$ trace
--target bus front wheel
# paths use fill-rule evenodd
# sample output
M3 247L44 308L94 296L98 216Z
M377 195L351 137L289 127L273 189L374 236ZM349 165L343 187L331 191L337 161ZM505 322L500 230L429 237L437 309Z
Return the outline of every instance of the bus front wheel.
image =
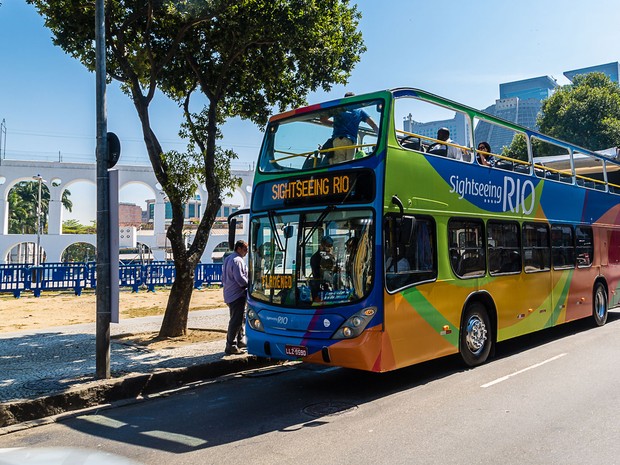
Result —
M460 333L460 353L465 364L471 367L479 365L486 361L490 353L492 342L492 331L488 314L485 306L478 302L467 305L463 318L463 321Z
M607 293L603 284L599 282L594 286L593 299L593 321L596 326L602 326L606 323L608 315L608 304Z

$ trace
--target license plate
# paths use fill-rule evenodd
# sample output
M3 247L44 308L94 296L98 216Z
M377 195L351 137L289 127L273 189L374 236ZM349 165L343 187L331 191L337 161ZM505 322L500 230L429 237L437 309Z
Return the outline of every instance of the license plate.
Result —
M308 351L307 347L303 346L289 345L285 345L285 353L290 356L299 357L305 357L308 355Z

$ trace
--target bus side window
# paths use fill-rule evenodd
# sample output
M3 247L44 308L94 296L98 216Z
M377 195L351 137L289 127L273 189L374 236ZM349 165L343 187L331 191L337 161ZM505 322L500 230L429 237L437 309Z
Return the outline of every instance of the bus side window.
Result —
M547 224L526 222L522 225L522 240L523 248L524 268L526 272L545 271L550 271L549 229Z
M521 273L521 258L519 236L519 226L517 222L503 221L489 221L487 224L487 236L489 260L489 274L494 275L508 273Z
M435 252L436 235L434 222L429 218L387 216L385 224L385 262L386 286L388 290L396 290L420 282L435 279L437 275Z
M588 267L592 265L594 249L593 244L593 232L591 227L587 226L578 226L576 229L576 249L577 263L578 267Z
M454 274L462 278L467 278L483 276L486 271L484 237L484 225L481 220L467 219L450 219L448 225L448 229L450 260Z
M551 225L552 260L554 269L575 268L575 263L574 233L571 225Z

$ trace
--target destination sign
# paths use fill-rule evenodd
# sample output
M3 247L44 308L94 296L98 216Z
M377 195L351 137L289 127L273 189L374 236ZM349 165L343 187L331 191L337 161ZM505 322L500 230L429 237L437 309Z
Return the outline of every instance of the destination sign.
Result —
M254 210L265 210L285 207L322 204L355 203L365 203L371 201L374 197L374 173L369 170L358 170L351 172L341 172L291 178L262 183L256 186L254 192Z
M264 289L292 289L293 285L293 276L289 274L272 274L270 275L263 275L261 279L261 283Z

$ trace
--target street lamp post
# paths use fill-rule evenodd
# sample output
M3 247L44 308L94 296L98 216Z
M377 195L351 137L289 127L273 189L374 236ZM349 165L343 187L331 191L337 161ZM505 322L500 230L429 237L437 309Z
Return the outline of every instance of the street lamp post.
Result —
M40 174L37 175L32 178L38 182L37 212L37 240L34 260L35 262L35 266L39 266L41 263L40 245L41 227L42 205L42 184L48 181L44 180Z

